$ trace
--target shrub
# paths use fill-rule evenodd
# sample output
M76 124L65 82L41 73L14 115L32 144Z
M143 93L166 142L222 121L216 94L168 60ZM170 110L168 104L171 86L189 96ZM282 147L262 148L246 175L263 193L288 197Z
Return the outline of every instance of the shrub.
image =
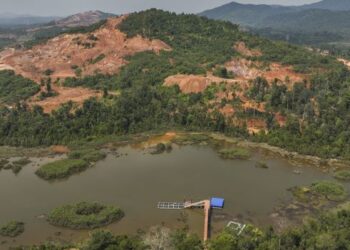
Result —
M204 249L204 248L201 241L197 235L193 234L187 234L189 233L185 230L176 230L171 236L171 242L175 249L184 250L190 249L195 250L199 250Z
M99 62L105 58L105 54L101 54L95 58L90 60L90 64L95 64Z
M99 230L92 233L91 236L83 250L90 250L113 249L129 249L136 250L151 249L145 245L139 237L132 237L124 235L116 236L111 233L111 232Z
M32 162L27 158L22 158L18 160L12 162L13 164L13 165L22 167L23 166L27 165Z
M311 190L319 194L323 195L328 199L332 201L341 201L345 199L347 195L347 193L343 185L334 182L328 181L320 181L313 183L311 186Z
M0 170L6 166L9 162L7 159L0 159Z
M5 71L0 71L0 103L15 103L27 99L35 94L40 91L40 86L31 80L21 77L23 76L16 75L13 71L7 70L3 70Z
M240 159L242 160L249 159L251 155L249 151L245 148L235 147L236 148L224 149L220 150L219 153L222 158L227 159Z
M78 173L88 168L89 164L85 160L77 159L63 159L65 160L61 160L46 164L39 168L36 172L37 175L42 178L47 180L58 179L66 178L75 173Z
M12 167L11 168L14 174L18 174L22 169L22 166L18 165L12 165Z
M69 153L68 156L71 159L81 159L88 162L96 162L105 158L106 156L106 154L98 150L92 149L84 149L82 150L76 150Z
M77 204L65 205L57 208L50 212L48 219L49 223L56 226L60 226L69 228L74 229L91 229L101 227L109 224L119 220L125 215L122 210L113 206L108 206L97 203L82 202Z
M267 169L270 167L264 162L259 162L261 161L257 162L256 161L255 167L260 168Z
M12 221L8 223L7 224L0 228L0 235L2 236L11 237L15 237L23 233L24 231L24 224L25 223L16 221Z
M334 175L335 178L343 181L350 181L350 170L339 170L341 171L337 171Z

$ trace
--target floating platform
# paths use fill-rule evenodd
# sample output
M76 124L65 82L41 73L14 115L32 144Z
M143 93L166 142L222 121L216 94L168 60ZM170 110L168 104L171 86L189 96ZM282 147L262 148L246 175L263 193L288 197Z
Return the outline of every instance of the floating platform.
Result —
M159 209L167 209L171 210L184 209L185 207L185 203L177 202L158 202L157 207Z
M224 200L223 198L213 197L212 199L211 197L210 204L212 208L223 208L224 206Z

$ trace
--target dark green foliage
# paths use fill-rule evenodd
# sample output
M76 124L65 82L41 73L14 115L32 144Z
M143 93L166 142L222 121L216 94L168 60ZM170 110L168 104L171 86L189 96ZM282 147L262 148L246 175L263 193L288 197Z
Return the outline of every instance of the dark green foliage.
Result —
M37 175L42 178L46 180L59 179L66 178L73 174L81 172L87 168L89 167L89 163L87 161L79 159L64 159L66 160L61 160L46 164L40 167L36 172Z
M100 250L104 249L127 250L139 250L148 249L139 238L130 236L116 236L111 233L107 231L96 231L91 234L91 236L83 250Z
M318 181L320 182L316 182L311 185L311 190L319 194L323 195L328 199L334 201L340 201L345 200L347 196L347 192L343 185L342 185L338 183L327 181Z
M229 72L226 68L227 67L216 67L213 73L213 75L223 78L228 78L226 79L234 78L234 76L233 72Z
M57 96L58 94L58 93L52 90L51 78L49 77L45 79L43 79L41 80L41 84L42 86L46 86L46 91L44 91L40 92L39 99L39 100L43 100L50 97ZM50 72L49 75L51 74Z
M48 220L52 225L65 227L75 229L91 229L101 227L112 223L117 221L121 219L124 215L123 211L118 208L111 206L102 205L97 203L82 202L75 204L70 205L66 205L57 208L50 212L48 216Z
M286 65L293 65L294 71L302 73L310 73L316 71L321 68L329 70L333 68L339 67L340 63L337 62L334 58L326 57L316 53L310 51L303 47L298 46L276 41L277 42L271 42L270 40L259 38L252 36L248 36L244 41L248 46L253 48L258 49L262 52L262 55L258 57L259 60L267 62L279 62Z
M152 9L147 11L132 14L118 26L129 36L141 35L150 38L160 39L171 45L172 51L162 51L158 55L152 52L138 53L128 58L129 63L123 67L117 76L105 76L100 74L90 77L66 79L64 86L82 86L102 90L118 90L118 97L111 95L100 101L95 99L87 100L81 108L73 109L72 103L66 104L50 115L44 114L40 108L34 107L30 112L25 105L19 105L14 109L0 109L0 145L30 146L60 144L66 144L74 140L94 136L103 136L113 134L121 135L150 130L178 127L190 130L206 130L223 132L229 135L248 137L245 128L237 128L220 113L210 105L217 92L223 89L223 85L210 86L202 93L185 95L181 94L178 87L166 88L161 86L167 76L177 74L203 74L236 55L233 46L237 41L244 41L249 48L261 49L263 56L249 59L293 65L299 71L316 73L310 75L310 81L295 84L293 88L288 89L283 82L289 83L287 78L276 82L269 86L263 78L257 78L252 84L252 88L246 95L258 102L266 102L266 113L253 109L239 110L239 100L230 101L235 106L237 119L255 118L264 119L268 125L269 133L252 136L254 140L306 154L318 155L324 157L340 157L350 159L350 135L348 131L350 124L350 72L332 57L322 56L300 47L281 43L275 43L239 31L237 26L224 22L218 22L191 15L180 15ZM275 118L276 111L287 117L286 127L279 127ZM229 101L223 99L222 105Z
M190 250L188 249L195 250L200 250L204 249L204 247L201 241L197 235L193 234L187 234L189 233L185 230L177 230L172 234L171 239L172 237L172 246L177 250Z
M37 84L30 80L17 75L12 71L6 70L4 71L0 71L0 103L5 103L9 104L18 102L26 99L37 93L41 89Z
M348 112L350 108L349 94L350 72L341 66L331 72L322 74L320 73L311 77L311 83L309 87L304 83L295 84L292 90L287 90L286 86L281 86L274 84L266 90L264 98L267 102L269 110L281 112L287 116L287 122L286 127L281 128L275 127L268 134L255 137L256 141L264 141L270 144L305 154L318 155L325 158L337 157L350 158L350 152L348 146L350 142L350 135L347 131L348 126L350 126L350 119Z
M177 88L169 88L157 86L153 87L143 85L130 88L122 91L119 97L111 100L107 103L100 102L95 99L88 100L79 108L75 112L71 112L73 107L71 103L65 105L50 115L42 113L42 109L34 108L30 113L27 108L22 106L18 109L10 110L5 110L5 114L0 117L0 124L1 128L0 133L0 143L5 144L33 146L38 145L65 144L74 140L93 135L97 136L115 134L120 135L168 127L173 127L177 126L190 129L198 129L219 131L224 132L227 128L227 132L234 134L244 133L243 130L225 126L225 118L218 112L208 113L206 107L198 104L190 104L187 96L179 93Z
M261 77L257 77L252 83L253 86L250 89L248 94L247 95L258 102L263 102L268 91L269 85L266 79Z
M350 226L350 211L347 209L336 212L331 212L323 214L314 219L310 219L300 227L287 230L287 231L281 234L275 233L272 229L261 231L251 226L246 227L242 234L238 236L236 231L226 230L213 239L209 245L209 250L236 250L247 249L254 250L297 249L347 249L350 244L350 232L348 229Z
M24 224L25 223L16 221L12 221L8 223L0 228L0 235L2 236L11 237L15 237L23 233L24 231Z
M232 46L240 37L240 33L237 26L226 22L214 22L204 18L198 17L194 15L178 15L171 13L153 9L142 12L132 14L125 20L118 27L130 37L140 34L145 37L162 40L171 46L174 50L173 54L177 57L183 57L183 56L198 64L214 65L228 61L234 53Z
M53 70L49 69L45 70L43 73L45 74L43 75L49 76L53 74L55 72Z
M172 150L172 148L171 144L158 143L156 146L151 148L150 153L153 154L160 154L166 152L164 151L168 151L168 152Z
M91 59L90 64L95 64L101 61L105 58L105 54L101 54L95 58Z
M26 246L20 246L12 248L10 249L13 250L66 250L72 248L73 248L73 244L64 244L49 242L45 243L43 243L38 245Z
M104 88L111 89L116 89L117 87L117 76L113 75L109 75L97 74L96 75L83 77L84 78L73 78L69 77L65 79L63 85L67 87L76 87L81 86L93 89L103 90Z

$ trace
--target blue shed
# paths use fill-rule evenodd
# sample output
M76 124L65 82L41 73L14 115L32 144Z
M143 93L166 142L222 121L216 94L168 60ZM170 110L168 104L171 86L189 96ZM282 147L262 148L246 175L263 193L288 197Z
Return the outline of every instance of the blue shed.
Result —
M214 208L223 208L224 206L224 199L222 198L212 197L210 203L211 201L211 207Z

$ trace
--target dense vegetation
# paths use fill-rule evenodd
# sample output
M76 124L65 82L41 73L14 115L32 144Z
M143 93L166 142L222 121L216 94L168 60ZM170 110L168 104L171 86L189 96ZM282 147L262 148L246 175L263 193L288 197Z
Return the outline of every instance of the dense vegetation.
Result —
M291 188L290 191L292 192L293 196L298 203L302 203L307 206L313 209L316 208L321 208L331 204L338 203L343 201L347 199L348 195L346 188L341 184L336 182L328 181L318 181L313 183L309 186L299 186Z
M15 237L23 233L24 231L24 223L16 221L12 221L8 223L0 228L0 234L1 236L10 237Z
M5 70L0 72L0 103L12 104L26 99L37 93L40 89L39 85L34 82L30 80L17 75L12 71Z
M316 182L311 185L311 190L321 195L323 195L328 199L332 201L340 201L345 200L348 194L347 193L343 185L336 183L328 181L318 181L320 182Z
M66 227L74 229L91 229L101 227L117 221L121 219L124 215L123 211L113 206L108 206L97 203L83 202L75 204L67 205L57 208L50 212L48 216L48 222L56 226Z
M246 228L241 235L237 236L236 232L234 232L227 230L211 241L209 249L214 250L230 250L249 249L253 250L262 249L266 250L285 249L348 249L350 236L350 232L348 229L350 226L350 212L349 208L347 209L320 215L317 219L310 219L307 221L300 227L288 230L280 235L275 233L272 229L264 231L251 227Z
M271 42L239 31L237 26L227 22L215 21L192 15L178 15L153 9L146 11L132 14L117 27L130 36L139 35L163 40L174 49L168 52L162 52L158 55L151 52L139 53L127 59L129 63L123 67L117 76L107 76L99 75L83 78L70 78L65 81L65 86L83 86L98 89L118 91L118 95L108 96L108 91L102 101L94 99L87 100L81 108L74 109L71 103L66 104L49 115L44 113L40 107L34 107L31 112L25 105L19 105L13 110L4 108L0 110L0 144L31 146L68 143L73 140L87 137L114 134L126 134L149 130L167 128L178 128L196 130L207 130L223 132L229 135L249 137L244 126L237 128L218 111L218 107L209 104L214 95L211 87L203 93L185 95L181 93L177 87L167 88L161 86L167 76L179 73L188 74L203 74L218 64L222 64L233 56L239 56L232 47L235 42L244 41L248 47L262 51L262 57L250 59L266 62L278 62L291 65L299 72L309 72L310 82L296 84L291 90L279 83L264 86L264 79L253 81L252 91L246 94L257 102L266 102L267 112L262 114L251 109L241 112L238 109L237 116L242 118L257 117L266 120L270 133L255 135L252 139L307 154L318 155L325 157L337 157L350 158L350 135L347 129L350 124L349 108L349 96L350 72L332 57L325 57L302 48L279 42ZM286 127L278 127L273 114L277 112L287 117Z
M87 168L89 167L89 163L86 161L79 159L63 159L65 160L60 160L50 163L48 163L40 167L36 172L36 173L39 177L44 179L47 180L59 179L66 178L73 174L81 172Z
M349 249L350 241L350 208L348 203L339 208L326 213L322 213L315 218L308 218L302 225L288 230L278 235L271 227L265 230L261 230L250 225L247 226L239 236L236 230L229 228L226 229L209 241L206 248L210 250L239 250L243 249L256 250L265 250L288 249L294 250L307 249L323 250L327 249L332 250L344 250ZM95 231L86 242L76 247L86 250L117 249L127 249L134 250L147 249L147 245L138 237L116 236L106 231ZM171 236L171 249L182 250L199 250L204 249L204 245L196 235L189 234L183 230L177 230ZM74 247L74 245L62 246L50 244L34 247L33 250L61 250Z
M269 134L259 135L256 139L259 141L265 141L270 144L311 155L319 155L325 157L339 157L350 158L350 152L348 146L350 142L350 135L347 130L350 124L348 99L349 93L348 89L350 82L350 72L344 68L340 67L330 73L320 73L312 77L310 89L303 83L295 85L293 89L289 91L283 86L273 85L263 92L256 93L256 96L263 95L263 100L267 101L268 109L282 112L288 117L286 126L281 128L275 127L274 123L269 123L272 128Z
M117 81L117 76L110 75L96 74L97 75L82 77L84 78L73 78L69 77L65 79L63 85L67 87L76 87L81 86L94 89L104 90L105 88L110 89L115 89L119 86L116 85Z
M2 109L1 134L1 144L22 145L28 146L39 145L46 145L72 142L74 140L94 135L125 134L160 128L179 126L191 129L210 129L221 131L225 128L225 121L223 116L218 113L210 114L198 103L194 103L186 96L179 93L178 89L174 88L168 88L156 86L152 87L143 84L123 91L119 97L105 102L100 102L95 99L91 99L85 102L81 108L77 109L75 113L72 112L73 105L68 103L50 115L44 113L40 107L34 107L31 113L26 106L21 106L14 110ZM240 129L228 128L232 133L237 134L244 131ZM212 120L212 115L216 118Z
M75 249L77 248L83 250L143 250L150 249L144 243L140 237L136 236L119 235L115 235L108 231L98 230L92 232L89 238L80 244L66 243L58 243L50 242L32 246L24 246L13 248L15 250L60 250Z

